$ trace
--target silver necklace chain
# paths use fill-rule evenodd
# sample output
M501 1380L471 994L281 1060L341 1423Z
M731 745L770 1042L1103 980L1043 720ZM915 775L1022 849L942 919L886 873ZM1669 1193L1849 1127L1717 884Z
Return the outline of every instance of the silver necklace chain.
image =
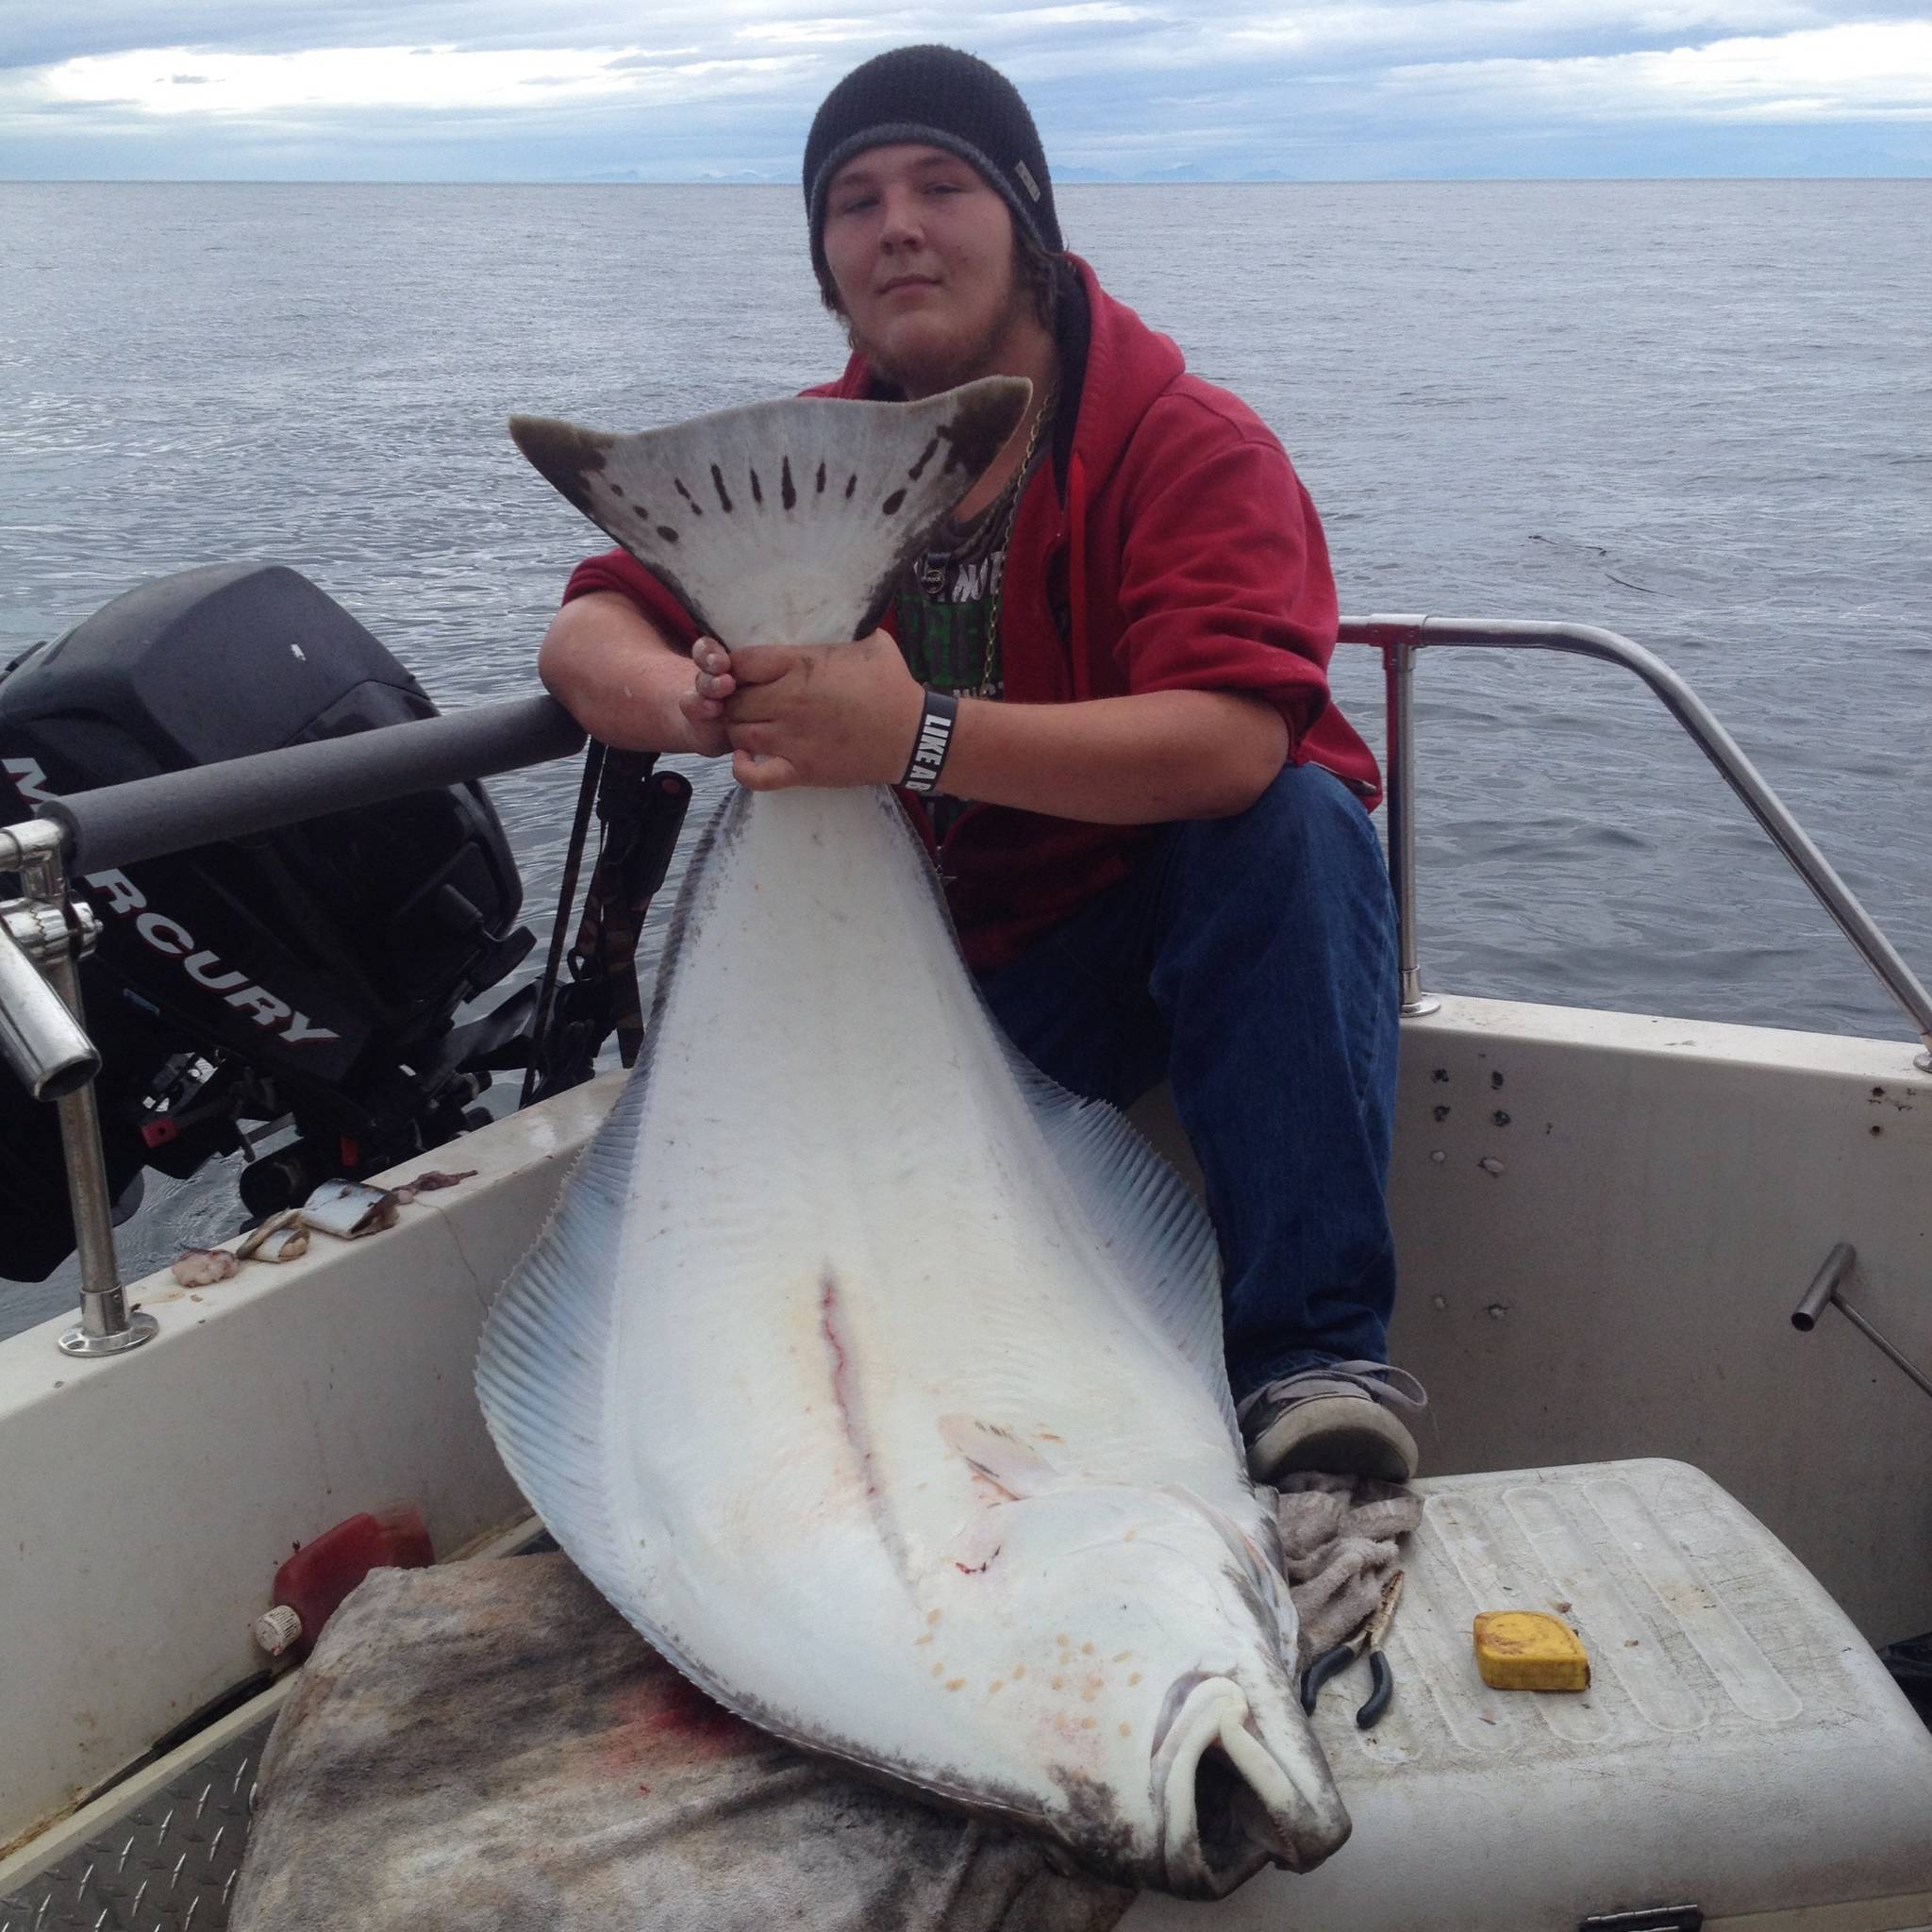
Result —
M1007 563L1018 507L1038 453L1042 427L1056 412L1058 392L1056 384L1050 385L1010 486L1010 496L1004 508L1003 529L994 554L993 579L981 679L973 695L981 698L991 697L997 679L1000 630Z

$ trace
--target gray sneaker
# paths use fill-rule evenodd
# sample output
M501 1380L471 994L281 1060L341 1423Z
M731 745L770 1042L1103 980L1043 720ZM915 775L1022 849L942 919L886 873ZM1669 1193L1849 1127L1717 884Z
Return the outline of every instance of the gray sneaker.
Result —
M1275 1483L1281 1476L1297 1472L1366 1475L1394 1482L1407 1482L1417 1474L1418 1453L1414 1439L1394 1409L1417 1413L1426 1407L1426 1395L1414 1374L1384 1364L1357 1360L1315 1366L1270 1383L1247 1396L1238 1407L1251 1477L1258 1483Z

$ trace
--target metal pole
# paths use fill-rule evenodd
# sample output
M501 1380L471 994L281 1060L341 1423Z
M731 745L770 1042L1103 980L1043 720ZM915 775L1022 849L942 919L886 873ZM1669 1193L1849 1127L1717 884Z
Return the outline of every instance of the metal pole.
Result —
M1383 617L1370 620L1381 649L1385 673L1387 749L1386 797L1389 828L1388 859L1396 911L1402 1016L1418 1017L1440 1010L1441 1001L1424 991L1419 972L1415 879L1413 676L1417 635L1424 620L1420 617Z
M1620 664L1641 677L1678 721L1790 863L1909 1020L1924 1050L1915 1056L1915 1066L1932 1073L1932 997L1720 722L1685 681L1651 652L1616 633L1592 625L1505 620L1374 616L1341 619L1340 635L1342 641L1410 648L1452 646L1548 650ZM1391 733L1398 707L1391 704Z
M554 700L542 697L507 701L247 756L49 799L37 811L63 830L71 870L83 875L207 844L242 839L303 821L571 755L586 741L582 727Z
M71 1012L50 988L37 963L48 942L65 943L69 934L55 913L19 902L0 908L0 1054L36 1100L51 1102L91 1079L100 1067L100 1057ZM21 920L27 943L23 946L12 928L15 918ZM10 848L5 833L0 833L0 864Z
M120 1277L112 1230L111 1205L93 1085L91 1077L61 1094L56 1103L82 1279L80 1321L58 1337L58 1347L73 1357L116 1355L142 1345L158 1331L158 1320L144 1311L129 1312ZM25 895L43 906L65 909L66 877L58 845L45 844L21 855L20 874ZM41 968L79 1028L84 1024L78 964L73 945L52 950Z

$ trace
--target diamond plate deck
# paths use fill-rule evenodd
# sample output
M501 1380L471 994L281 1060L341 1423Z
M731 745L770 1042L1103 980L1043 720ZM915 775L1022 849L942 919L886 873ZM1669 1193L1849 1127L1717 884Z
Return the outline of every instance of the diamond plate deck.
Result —
M0 1899L0 1932L220 1932L227 1925L229 1899L247 1840L257 1766L273 1724L272 1717L201 1760L158 1794L25 1887Z

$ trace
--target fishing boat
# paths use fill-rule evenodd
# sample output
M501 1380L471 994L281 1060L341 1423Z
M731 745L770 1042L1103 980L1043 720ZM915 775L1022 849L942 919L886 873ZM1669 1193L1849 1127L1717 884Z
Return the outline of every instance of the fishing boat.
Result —
M1404 1041L1391 1199L1404 1283L1392 1350L1432 1391L1422 1443L1429 1501L1387 1648L1398 1691L1388 1722L1358 1731L1338 1694L1316 1718L1357 1836L1316 1874L1266 1874L1213 1907L1143 1897L1127 1926L1672 1928L1724 1924L1890 1932L1932 1927L1932 1741L1878 1651L1909 1677L1932 1616L1932 1000L1696 694L1641 646L1591 625L1379 615L1343 622L1344 643L1381 654L1388 690L1389 848L1401 918ZM255 1635L282 1559L347 1517L408 1499L443 1558L490 1558L526 1547L538 1529L489 1441L470 1380L482 1322L623 1079L601 1073L492 1120L475 1104L489 1073L515 1063L532 1002L457 1020L524 955L515 881L478 781L580 747L572 721L541 697L443 716L365 633L291 572L215 569L144 586L0 681L0 752L20 805L0 835L0 1044L36 1108L58 1116L69 1196L52 1191L44 1134L0 1187L13 1238L83 1257L82 1309L0 1343L0 1932L65 1925L212 1932L225 1924L262 1742L303 1674L271 1665ZM1893 995L1907 1024L1887 1041L1426 992L1417 953L1412 685L1419 658L1456 648L1573 654L1624 665L1691 735ZM386 1229L202 1285L117 1278L110 1212L131 1177L101 1155L97 1087L117 1115L144 1108L144 1155L183 1169L269 1109L297 1124L250 1166L251 1216L304 1197L331 1164L386 1187L433 1164L467 1177L411 1201ZM1583 1702L1514 1701L1486 1690L1468 1652L1472 1610L1552 1608L1590 1645L1596 1682ZM237 651L268 639L303 680L297 718L255 690L256 741L193 752L209 708L182 665L232 689ZM406 858L381 908L333 905L317 886L378 846ZM85 708L122 729L123 765L64 770ZM168 1074L135 1099L113 1086L116 1041ZM1186 1170L1188 1149L1158 1093L1141 1124ZM400 934L416 950L408 998L381 982ZM180 869L215 839L248 876ZM310 925L262 935L266 906L301 905Z

